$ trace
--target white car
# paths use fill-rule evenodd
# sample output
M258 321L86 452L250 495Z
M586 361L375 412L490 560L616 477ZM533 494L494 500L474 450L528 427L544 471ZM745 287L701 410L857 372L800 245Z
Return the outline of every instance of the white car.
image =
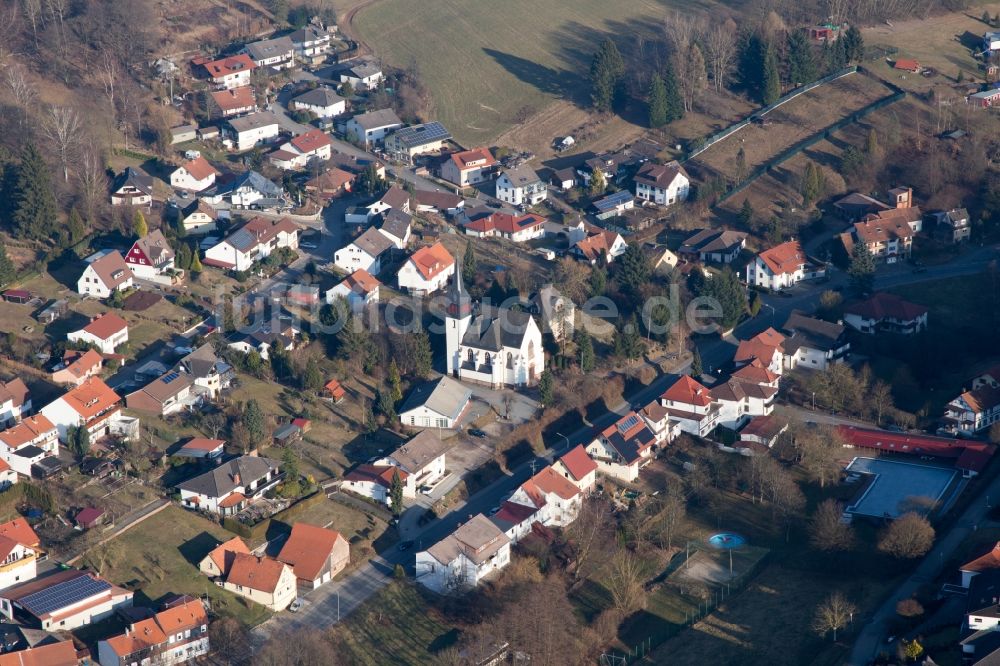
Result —
M288 610L294 613L301 609L303 603L301 598L297 598L289 605Z

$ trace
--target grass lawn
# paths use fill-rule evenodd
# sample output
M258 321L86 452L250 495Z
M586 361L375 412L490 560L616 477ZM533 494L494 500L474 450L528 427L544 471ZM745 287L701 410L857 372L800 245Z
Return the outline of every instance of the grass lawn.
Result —
M212 584L197 568L198 562L217 544L234 536L218 525L193 513L171 506L117 537L106 546L109 553L107 566L100 573L116 584L133 584L141 591L141 595L155 601L166 595L183 593L198 596L207 593L211 600L213 611L221 615L234 617L251 626L258 624L270 617L270 612L261 606L248 602Z
M458 632L447 625L438 615L415 583L393 582L373 597L333 630L345 652L344 659L346 663L361 665L395 664L399 666L435 663L433 653L452 645L456 641Z

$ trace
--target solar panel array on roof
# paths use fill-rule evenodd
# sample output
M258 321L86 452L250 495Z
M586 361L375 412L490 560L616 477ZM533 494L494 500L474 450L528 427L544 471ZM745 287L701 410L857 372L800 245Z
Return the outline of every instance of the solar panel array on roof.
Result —
M437 141L443 141L451 138L450 134L440 122L432 122L401 129L396 132L396 137L401 143L414 146Z
M625 419L619 422L618 427L619 432L624 433L631 429L639 423L639 417L635 415L630 415Z
M179 378L180 374L176 372L171 372L163 377L162 380L164 384L168 384Z
M612 194L598 201L594 202L594 206L600 209L609 209L626 202L632 198L632 194L628 190L623 190Z
M51 587L29 595L21 599L19 603L33 614L39 616L52 612L87 599L110 589L110 583L87 575L72 579L55 585Z

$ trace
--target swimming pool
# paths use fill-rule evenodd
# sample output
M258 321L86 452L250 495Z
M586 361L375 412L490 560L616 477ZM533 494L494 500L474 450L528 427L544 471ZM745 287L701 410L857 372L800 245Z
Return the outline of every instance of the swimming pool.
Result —
M880 518L897 518L912 507L914 503L939 502L957 473L954 469L888 459L857 457L845 468L849 472L868 474L875 477L864 492L845 510L849 513Z

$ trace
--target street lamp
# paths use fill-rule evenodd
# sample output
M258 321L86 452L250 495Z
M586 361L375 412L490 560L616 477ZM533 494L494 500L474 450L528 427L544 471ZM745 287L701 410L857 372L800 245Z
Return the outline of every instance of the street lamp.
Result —
M569 437L559 432L554 433L559 437L561 437L565 442L565 448L569 448L570 444Z
M812 391L812 410L815 411L815 391Z

